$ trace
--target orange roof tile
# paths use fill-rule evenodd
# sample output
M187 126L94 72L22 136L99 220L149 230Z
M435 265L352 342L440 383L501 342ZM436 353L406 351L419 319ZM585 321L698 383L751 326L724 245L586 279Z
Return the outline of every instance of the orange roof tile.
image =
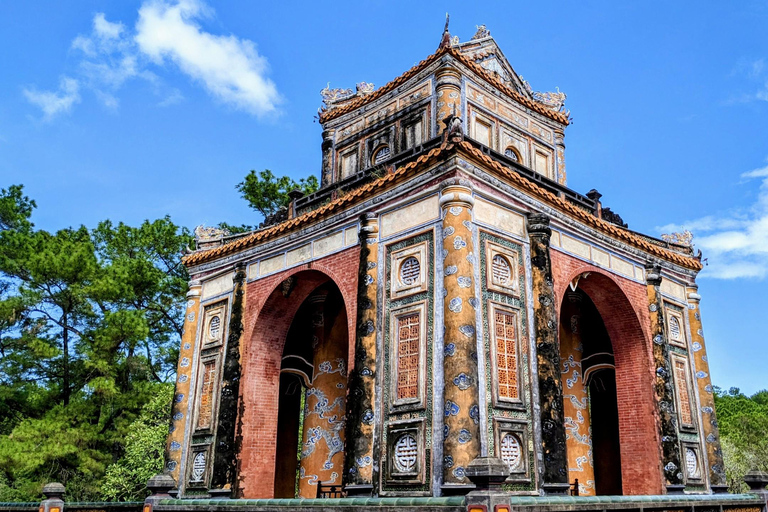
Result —
M182 259L183 263L188 266L210 261L218 257L236 252L281 234L311 225L313 221L338 210L347 205L356 204L371 192L380 188L385 189L417 171L421 166L438 157L444 152L452 150L454 146L450 145L433 149L390 174L372 181L317 209L271 227L250 234L225 245L189 254ZM473 157L482 162L520 188L579 220L585 224L656 256L690 269L699 270L703 268L700 261L652 244L623 228L598 218L550 192L493 159L476 148L469 141L460 141L457 146Z

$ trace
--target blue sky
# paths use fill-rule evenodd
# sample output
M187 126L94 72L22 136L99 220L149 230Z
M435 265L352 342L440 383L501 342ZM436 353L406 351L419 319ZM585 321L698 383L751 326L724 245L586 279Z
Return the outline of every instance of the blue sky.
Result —
M466 41L485 22L513 66L537 90L563 90L575 122L566 131L568 185L581 193L596 187L603 195L603 203L622 215L631 228L655 235L689 226L709 265L699 278L704 326L714 383L724 388L736 386L749 393L768 387L763 368L768 358L764 329L768 264L768 16L768 1L716 2L501 2L475 6L473 2L386 2L328 3L159 1L2 2L0 10L0 188L20 182L37 202L36 225L50 230L108 219L133 223L168 214L181 225L259 222L233 188L250 169L268 169L298 178L320 171L320 127L314 120L323 86L350 87L362 80L382 85L434 51L440 39L446 10L451 13L451 32Z

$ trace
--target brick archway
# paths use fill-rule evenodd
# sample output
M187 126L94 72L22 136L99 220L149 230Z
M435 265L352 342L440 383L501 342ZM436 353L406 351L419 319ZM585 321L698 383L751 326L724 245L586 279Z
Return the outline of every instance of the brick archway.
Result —
M275 446L277 435L281 361L287 334L299 308L314 290L327 283L334 283L341 293L348 316L355 306L354 285L343 280L339 282L328 272L318 270L319 265L313 265L313 269L305 266L249 283L247 292L248 310L246 321L248 338L243 342L240 417L238 436L240 447L239 455L238 496L244 498L274 498L275 465L276 459ZM287 297L283 292L281 284L287 277L295 278L295 285ZM350 339L354 336L354 329L349 325ZM355 322L353 313L351 323Z
M647 291L643 284L614 276L592 265L574 264L575 260L560 254L552 263L560 263L559 272L555 272L556 280L555 285L558 301L558 318L569 284L579 277L577 287L587 294L598 310L610 338L614 353L619 423L619 432L623 491L625 495L661 494L663 480L660 465L661 456L657 414L653 385L654 369L650 346Z

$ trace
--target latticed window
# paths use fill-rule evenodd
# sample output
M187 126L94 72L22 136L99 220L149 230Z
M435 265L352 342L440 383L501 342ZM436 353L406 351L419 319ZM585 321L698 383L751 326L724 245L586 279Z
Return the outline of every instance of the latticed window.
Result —
M497 254L492 258L492 283L499 286L505 286L507 287L511 285L512 275L512 271L509 263L507 259L501 255Z
M687 374L687 366L685 362L679 358L674 361L675 383L676 383L680 418L681 423L685 425L693 425L692 413L690 403L690 395L688 387Z
M507 433L503 435L500 444L500 452L501 458L508 466L511 471L519 467L522 459L522 453L521 444L517 436L511 433Z
M519 158L517 153L511 148L506 148L504 152L505 156L511 159L516 162L519 162Z
M670 338L673 340L678 341L682 340L681 326L679 321L676 316L670 316L669 321Z
M518 379L518 367L516 319L514 314L496 310L495 315L494 329L496 348L496 355L499 398L515 400L519 398Z
M212 360L204 363L203 368L201 391L197 424L197 428L210 428L213 410L213 395L216 372L216 361Z
M397 380L396 395L398 400L403 399L418 398L419 376L420 324L420 313L407 314L397 318L398 337L397 342Z
M390 157L391 153L390 148L385 145L380 147L376 151L374 155L373 162L374 165L377 165L386 160Z
M416 257L410 256L402 262L399 275L400 280L403 285L408 286L418 283L420 279L420 262Z
M394 448L394 460L395 466L398 472L410 472L415 469L418 458L418 446L414 437L410 434L404 434L397 441Z

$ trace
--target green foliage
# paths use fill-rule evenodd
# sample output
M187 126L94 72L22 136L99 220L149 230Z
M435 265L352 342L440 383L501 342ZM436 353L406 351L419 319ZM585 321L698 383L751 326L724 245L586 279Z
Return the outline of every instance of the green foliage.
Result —
M715 392L715 402L725 465L727 482L732 492L742 492L747 490L742 477L750 470L768 471L768 391L761 391L749 397L740 392L739 388L732 388L725 392L716 387Z
M288 193L296 188L307 195L314 192L320 187L317 179L314 175L300 179L298 183L286 176L277 178L270 170L266 169L257 173L252 169L242 182L235 187L253 209L262 214L265 218L286 206L291 202Z
M157 393L142 409L140 415L130 426L126 437L124 454L119 460L108 467L102 491L103 498L112 501L141 501L147 496L145 485L149 478L163 471L163 448L168 434L170 407L173 394L173 385L163 384L157 388Z
M84 227L63 229L55 233L35 229L30 219L35 203L23 195L20 185L0 191L0 500L37 500L43 484L56 480L66 484L68 500L96 500L101 497L105 471L116 462L127 471L137 471L125 451L140 440L129 438L143 410L144 405L162 408L155 400L165 400L174 369L182 327L187 275L180 261L182 249L192 241L188 231L173 224L167 217L133 227L104 221L91 231ZM161 465L163 457L154 457Z

